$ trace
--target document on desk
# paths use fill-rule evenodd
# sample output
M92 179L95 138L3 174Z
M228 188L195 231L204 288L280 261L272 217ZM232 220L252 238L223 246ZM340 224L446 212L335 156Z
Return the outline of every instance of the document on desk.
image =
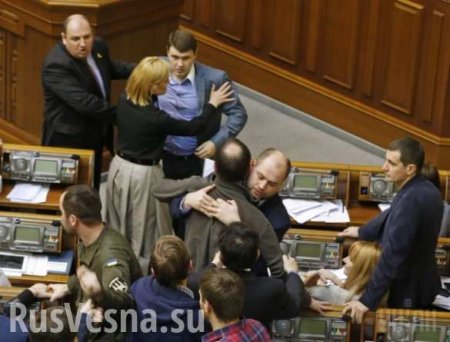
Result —
M391 204L389 203L379 203L378 206L381 211L384 211L390 208Z
M45 255L37 255L27 254L8 252L0 252L0 266L6 275L11 276L22 276L22 274L37 276L47 276L47 269L48 257Z
M202 177L207 177L211 174L215 172L215 161L211 159L207 158L205 159L204 160L204 164L203 168Z
M283 202L290 216L295 219L298 223L302 224L310 220L316 222L338 223L345 222L349 222L349 218L347 210L343 205L342 200L328 201L299 200L295 199L284 199Z
M329 211L322 214L311 219L312 222L338 223L346 223L350 222L350 220L348 212L343 203L342 200L338 199L331 202L336 206L332 208ZM323 201L326 202L330 202L328 201Z
M7 197L11 202L26 203L45 203L47 199L48 194L50 185L48 184L43 184L21 183L16 183L12 190L10 192Z

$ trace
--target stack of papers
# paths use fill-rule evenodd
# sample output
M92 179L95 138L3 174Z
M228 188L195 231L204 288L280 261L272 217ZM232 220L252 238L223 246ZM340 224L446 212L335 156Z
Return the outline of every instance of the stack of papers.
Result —
M47 272L48 256L44 255L40 255L22 254L10 252L0 252L0 266L5 274L8 276L22 276L22 274L37 276L46 276Z
M320 201L296 199L284 199L283 202L290 216L299 223L302 224L310 220L314 222L339 223L345 223L350 222L348 212L343 204L342 200L326 201Z
M43 185L39 184L23 183L17 183L6 197L12 202L27 203L46 203L47 197L49 190L49 184L45 184Z

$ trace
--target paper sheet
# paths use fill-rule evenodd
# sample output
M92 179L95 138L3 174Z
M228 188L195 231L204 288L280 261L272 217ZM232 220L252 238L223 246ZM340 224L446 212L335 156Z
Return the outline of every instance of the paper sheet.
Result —
M6 197L12 202L25 203L45 203L47 200L47 196L50 188L50 184L39 184L21 183L17 183Z

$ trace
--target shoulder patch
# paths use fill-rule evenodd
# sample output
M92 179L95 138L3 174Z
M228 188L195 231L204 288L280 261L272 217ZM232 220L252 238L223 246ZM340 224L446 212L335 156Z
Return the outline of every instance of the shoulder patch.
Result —
M128 292L128 286L126 282L122 279L118 277L115 277L110 283L108 287L114 291L117 292Z
M110 257L112 258L107 259L104 266L109 267L116 266L118 263L117 259L114 257Z

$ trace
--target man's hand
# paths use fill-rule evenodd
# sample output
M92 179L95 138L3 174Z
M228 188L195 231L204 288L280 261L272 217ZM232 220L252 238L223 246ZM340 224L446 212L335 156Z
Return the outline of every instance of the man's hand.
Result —
M292 272L298 273L299 270L298 265L295 259L296 258L285 256L287 255L283 255L283 263L284 269L287 273Z
M29 289L33 294L34 297L40 299L46 298L50 298L52 295L51 291L50 293L48 287L46 284L38 283L30 287Z
M350 314L353 323L360 324L361 324L362 321L365 313L369 310L366 306L359 301L351 301L346 304L343 310L343 315Z
M325 311L329 311L333 310L333 309L330 303L316 300L317 299L311 298L311 302L309 306L310 309L322 315L323 315Z
M95 272L91 271L90 269L83 265L77 269L77 276L79 280L81 289L87 296L96 300L99 300L102 294L102 289L99 281Z
M216 186L213 184L198 190L194 192L188 193L184 198L182 205L184 209L194 209L201 212L209 217L208 207L217 200L208 195L208 192L212 190Z
M355 226L349 226L341 232L340 232L336 235L339 237L345 237L356 238L356 240L359 236L359 227Z
M53 302L66 296L70 294L70 292L67 284L52 284L48 285L48 292L49 290L52 294L51 293L50 301Z
M222 199L218 198L215 202L210 204L207 209L209 216L217 219L227 226L233 223L241 222L238 207L234 200L228 200L226 201Z
M211 140L208 140L197 147L195 151L195 155L199 158L203 159L208 158L213 158L216 152L216 148L214 144Z
M90 298L81 306L80 311L82 313L86 313L90 318L93 323L101 323L103 320L103 309L100 307L95 307L95 306L91 298Z

